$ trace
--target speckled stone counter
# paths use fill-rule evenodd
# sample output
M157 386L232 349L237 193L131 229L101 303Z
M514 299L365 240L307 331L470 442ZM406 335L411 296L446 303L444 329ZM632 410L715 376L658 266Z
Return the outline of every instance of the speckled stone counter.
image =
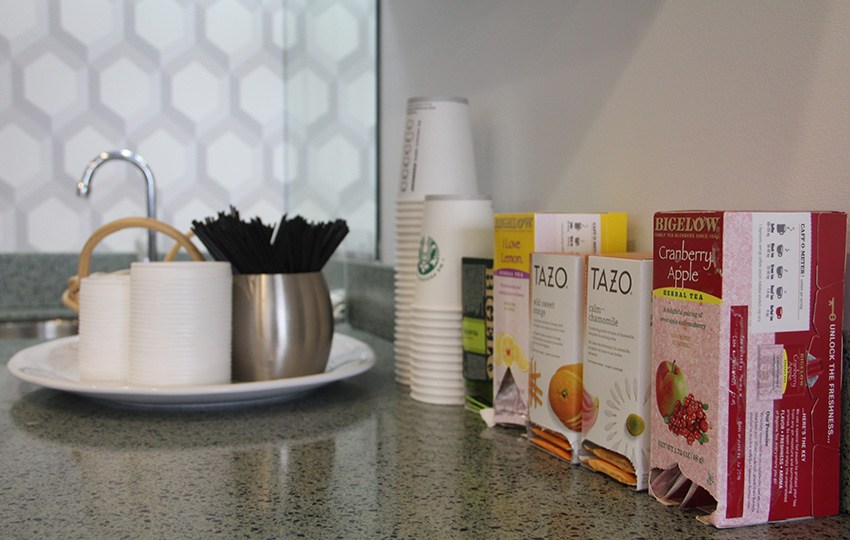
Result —
M567 465L529 446L519 431L502 428L487 429L475 415L458 407L434 406L411 401L404 388L394 383L391 342L346 327L341 330L372 345L379 360L370 372L325 386L298 400L265 406L202 411L158 411L118 408L18 381L3 368L0 382L0 538L294 538L566 538L836 538L850 535L850 515L721 531L699 524L692 516L662 506L644 493L635 494L601 475ZM14 352L36 342L0 339L0 360L4 365Z

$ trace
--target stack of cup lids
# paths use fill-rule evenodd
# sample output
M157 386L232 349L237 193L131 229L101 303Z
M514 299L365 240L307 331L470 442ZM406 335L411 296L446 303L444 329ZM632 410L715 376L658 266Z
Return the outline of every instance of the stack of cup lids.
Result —
M126 381L129 367L129 350L128 345L130 325L129 320L130 282L129 270L112 273L96 273L85 277L80 281L79 342L78 359L81 380L122 383Z
M194 262L156 262L132 263L130 270L109 274L95 273L80 280L79 305L80 330L78 355L81 380L151 387L215 384L229 383L231 379L232 270L229 262L208 261Z
M231 353L232 271L229 262L208 261L204 262L166 262L132 263L130 274L130 335L129 339L130 361L128 380L130 384L151 386L175 385L223 384L231 381Z
M408 100L403 146L401 178L396 210L395 325L396 380L405 385L411 384L411 360L412 336L410 330L414 289L416 285L421 243L425 201L426 195L441 194L453 194L472 195L477 193L475 165L467 99L460 97L416 97Z

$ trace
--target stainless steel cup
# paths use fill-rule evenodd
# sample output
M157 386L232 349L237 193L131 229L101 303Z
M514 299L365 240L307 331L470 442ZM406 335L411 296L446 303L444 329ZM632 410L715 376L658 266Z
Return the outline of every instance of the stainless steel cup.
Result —
M257 381L309 375L324 372L328 361L334 329L332 307L327 283L321 272L286 274L250 274L233 276L233 379L237 381Z

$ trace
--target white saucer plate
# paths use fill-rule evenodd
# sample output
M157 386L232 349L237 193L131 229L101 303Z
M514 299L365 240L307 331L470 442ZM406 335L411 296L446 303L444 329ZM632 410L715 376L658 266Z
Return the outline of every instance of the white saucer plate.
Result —
M88 381L81 381L78 368L78 335L48 341L20 351L11 358L7 365L10 372L18 379L44 387L125 405L162 408L200 408L245 405L260 403L293 400L321 386L358 375L370 369L375 363L374 351L366 344L352 337L336 333L333 340L329 361L325 372L320 374L265 381L209 385L181 386L133 386L125 384Z

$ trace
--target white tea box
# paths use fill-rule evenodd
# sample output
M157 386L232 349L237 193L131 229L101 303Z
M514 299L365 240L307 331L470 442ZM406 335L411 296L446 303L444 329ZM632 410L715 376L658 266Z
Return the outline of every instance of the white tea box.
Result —
M598 412L583 425L584 433L580 454L582 464L637 490L648 488L650 437L651 342L652 258L649 253L628 253L615 255L593 255L588 258L587 271L584 365L584 387L593 403L599 403Z
M528 440L536 446L570 463L579 464L578 450L581 440L583 409L595 414L594 403L585 403L582 378L585 300L586 288L585 282L586 254L532 253L531 296L531 352L529 378Z

